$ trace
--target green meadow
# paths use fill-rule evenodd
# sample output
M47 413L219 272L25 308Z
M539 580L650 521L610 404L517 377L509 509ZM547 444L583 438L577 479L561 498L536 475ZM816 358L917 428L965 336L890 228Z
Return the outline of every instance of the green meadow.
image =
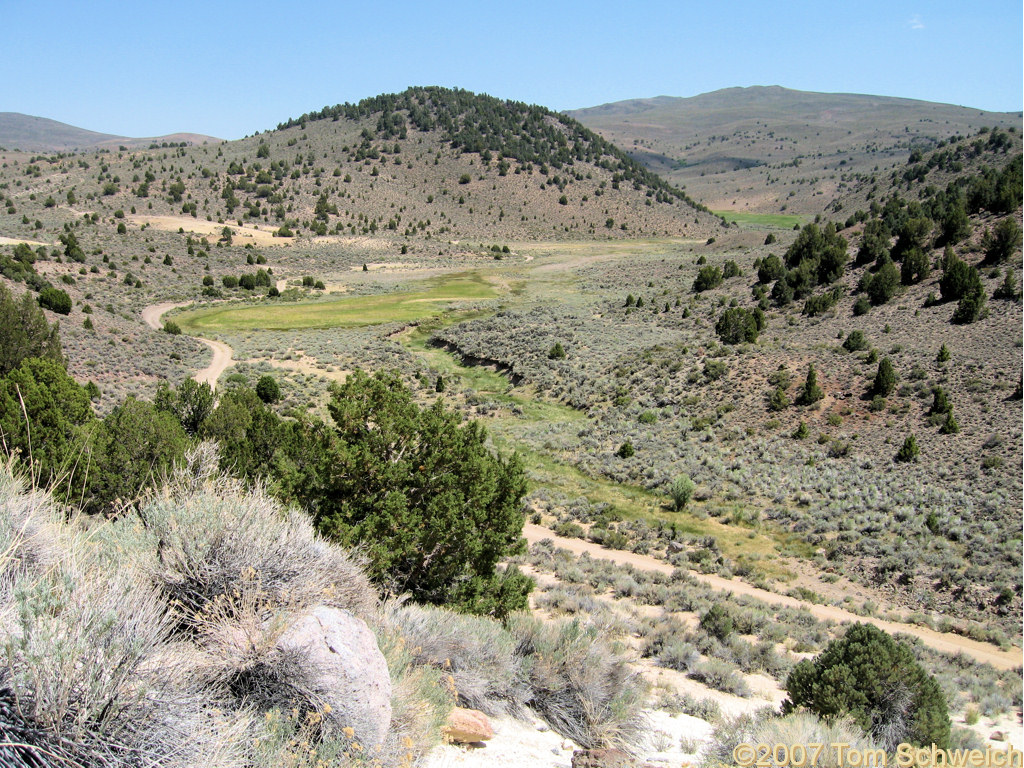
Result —
M762 214L746 212L724 210L712 211L717 215L724 217L727 221L754 227L762 227L784 229L792 229L798 225L803 225L804 221L802 216L787 214Z
M338 327L352 327L399 322L413 322L443 313L454 304L496 298L497 292L475 272L449 275L424 281L421 289L368 296L361 296L295 303L276 303L269 301L247 306L219 306L182 313L174 319L186 332L198 335L215 332L266 330L320 329Z

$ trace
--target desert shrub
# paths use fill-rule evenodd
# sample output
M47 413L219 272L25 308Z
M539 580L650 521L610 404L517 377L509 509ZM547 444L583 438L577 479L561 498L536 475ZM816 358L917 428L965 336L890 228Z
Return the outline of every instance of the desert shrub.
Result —
M687 475L680 475L673 480L669 487L669 493L676 511L680 511L685 508L691 499L696 488L696 486L692 479Z
M586 748L618 747L632 752L642 735L646 720L641 711L647 695L647 687L640 673L631 670L620 648L602 637L601 627L574 619L548 625L526 615L516 614L510 617L509 629L516 641L516 653L528 665L530 693L526 703L556 731Z
M745 697L750 696L750 690L740 674L729 664L718 659L712 659L698 664L687 673L689 677L711 688L738 696Z
M145 557L140 565L150 572L155 583L175 609L178 624L185 628L198 624L204 611L214 602L232 594L241 573L252 573L261 600L275 606L326 605L348 610L360 618L372 621L376 607L375 593L362 570L360 561L316 535L306 515L294 509L286 511L259 486L243 492L238 482L219 475L216 448L207 442L186 453L186 465L176 471L169 484L138 511L139 528L133 520L118 529L128 551L156 551L160 541L160 557Z
M728 719L719 724L712 734L710 743L703 757L705 767L734 764L733 750L741 743L775 745L802 746L809 761L819 745L826 745L818 757L817 765L823 768L840 768L845 765L848 753L842 757L834 745L845 744L852 749L865 751L878 749L856 724L848 719L825 720L806 713L799 713L778 717L767 707L756 712ZM798 750L796 756L776 764L773 754L759 754L758 764L781 768L799 761L800 755Z
M182 331L180 327L176 322L171 320L164 321L162 331L170 335L180 335Z
M842 638L831 642L813 661L805 660L798 663L786 680L785 688L789 696L783 707L786 713L802 708L827 719L849 715L862 730L870 733L886 750L893 750L900 742L908 742L921 746L935 744L944 750L948 746L950 724L944 696L936 681L923 670L907 647L872 625L858 624L850 628Z
M516 655L516 645L511 634L493 619L455 613L447 609L428 606L392 605L387 608L388 620L402 635L416 664L428 665L451 677L458 705L480 710L493 717L502 714L521 715L530 692L527 683L527 671L522 657Z

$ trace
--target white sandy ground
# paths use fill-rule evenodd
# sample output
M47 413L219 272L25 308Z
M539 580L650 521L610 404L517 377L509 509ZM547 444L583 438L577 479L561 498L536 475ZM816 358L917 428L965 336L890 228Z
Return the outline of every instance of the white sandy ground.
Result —
M523 722L508 718L491 718L495 734L494 739L476 746L442 745L433 751L426 763L427 768L550 768L570 768L573 752L580 747L549 729L543 722L536 718ZM696 756L683 750L683 741L701 743L711 734L711 726L702 720L684 715L672 716L662 711L651 711L647 713L649 720L649 734L642 757L649 764L666 768L678 768L685 763L692 763Z
M196 372L192 377L196 382L209 384L214 389L219 378L225 369L233 365L232 350L227 344L219 341L197 337L192 337L209 347L214 354L210 364L205 368ZM142 312L142 318L151 329L158 330L162 328L161 319L163 314L172 309L184 306L188 306L190 302L168 302L147 307Z

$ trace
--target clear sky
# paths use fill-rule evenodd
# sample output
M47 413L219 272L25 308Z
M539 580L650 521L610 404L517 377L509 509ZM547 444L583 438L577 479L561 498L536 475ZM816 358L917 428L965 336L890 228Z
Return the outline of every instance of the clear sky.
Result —
M999 111L1021 111L1024 88L1022 0L878 0L793 2L598 0L391 2L225 0L142 2L0 0L0 20L5 32L0 57L0 110L47 117L99 132L141 137L188 131L232 139L275 127L279 122L322 107L419 85L458 87L562 110L655 95L689 96L731 86L776 85L802 90L899 96Z

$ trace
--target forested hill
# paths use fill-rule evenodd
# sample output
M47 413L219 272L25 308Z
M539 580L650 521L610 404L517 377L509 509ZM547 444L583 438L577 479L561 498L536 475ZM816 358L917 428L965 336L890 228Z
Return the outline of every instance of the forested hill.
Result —
M363 141L406 139L410 130L425 132L438 131L451 148L467 153L479 153L486 163L495 158L502 176L510 169L510 160L540 166L542 170L571 168L578 163L593 165L613 173L616 181L626 181L653 194L658 203L675 198L700 211L708 211L705 207L635 161L619 148L570 117L540 106L496 98L460 89L433 87L411 87L399 94L385 94L365 99L355 104L347 103L324 108L277 125L280 130L322 120L363 120L376 117L375 130L364 128Z

